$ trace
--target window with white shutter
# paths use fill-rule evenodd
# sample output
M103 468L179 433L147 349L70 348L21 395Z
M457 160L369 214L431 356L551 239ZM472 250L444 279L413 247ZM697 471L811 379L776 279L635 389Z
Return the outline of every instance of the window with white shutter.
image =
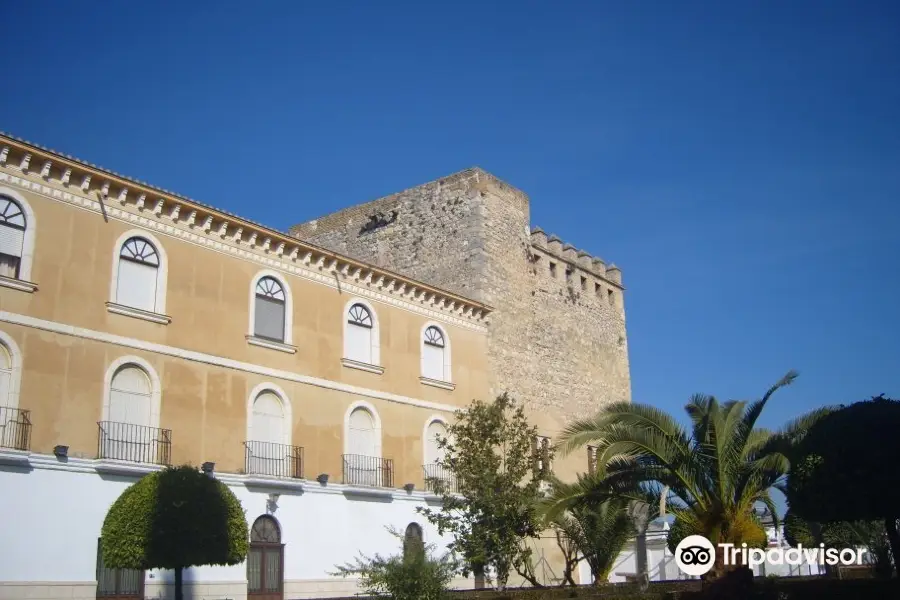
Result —
M363 304L355 304L350 307L347 316L347 326L345 330L345 358L367 364L373 364L373 346L374 324L371 312Z
M160 261L156 248L146 239L139 237L131 237L124 243L120 252L116 286L116 303L127 306L152 312L156 311L158 279Z
M351 413L349 421L349 432L348 449L350 454L353 454L372 457L378 454L376 432L374 419L371 413L364 408L357 408Z
M4 345L0 344L0 407L11 406L9 399L10 385L12 378L12 363L10 355L8 351Z
M18 278L22 255L25 232L27 225L22 207L14 200L6 196L0 196L0 275L12 278Z
M110 386L109 413L107 420L118 423L124 423L141 426L151 426L152 389L150 379L144 370L134 365L126 365L117 370L112 379Z
M447 364L446 357L447 349L443 332L435 326L429 326L424 333L424 338L422 344L422 376L426 378L441 381L449 380L449 373L446 372L445 365Z
M251 429L251 440L254 441L281 444L285 443L285 432L284 413L281 401L277 395L269 390L258 395L254 401Z
M262 277L257 284L255 292L254 323L254 336L280 342L285 342L285 316L286 312L285 291L279 282L271 277Z
M440 461L444 458L444 451L440 446L438 439L446 439L447 435L447 430L444 424L439 421L432 421L428 426L426 431L425 454L425 465L434 464Z

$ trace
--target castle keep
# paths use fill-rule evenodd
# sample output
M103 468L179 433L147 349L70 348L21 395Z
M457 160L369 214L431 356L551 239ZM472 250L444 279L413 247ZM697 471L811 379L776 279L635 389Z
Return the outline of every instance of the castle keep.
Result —
M601 404L631 398L621 270L567 244L530 225L528 196L477 167L368 203L358 205L291 228L293 236L464 295L491 306L488 340L492 394L508 391L527 405L541 428L551 435L567 420L594 414Z

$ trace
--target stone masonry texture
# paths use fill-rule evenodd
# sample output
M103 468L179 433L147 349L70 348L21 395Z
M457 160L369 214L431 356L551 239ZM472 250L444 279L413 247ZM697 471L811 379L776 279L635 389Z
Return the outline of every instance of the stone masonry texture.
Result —
M593 415L604 403L631 399L621 271L530 226L528 196L477 167L373 201L358 205L291 228L290 234L307 241L477 300L493 307L488 333L493 393L507 391L526 406L540 428L552 433L573 419Z

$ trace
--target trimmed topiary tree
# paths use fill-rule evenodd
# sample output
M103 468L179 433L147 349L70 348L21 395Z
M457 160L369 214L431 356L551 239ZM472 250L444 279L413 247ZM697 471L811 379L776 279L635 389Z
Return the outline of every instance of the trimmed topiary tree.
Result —
M897 528L900 517L900 482L896 475L896 465L900 463L900 444L896 441L900 430L900 402L882 396L848 405L828 414L815 424L791 451L791 468L787 484L787 499L792 513L810 524L878 520L883 522L891 548L895 569L900 568L900 533Z
M104 563L112 568L149 569L170 569L175 571L175 599L182 600L183 568L202 565L234 565L244 561L248 551L248 525L240 501L225 484L200 472L189 465L147 474L124 491L109 509L102 528L101 547Z

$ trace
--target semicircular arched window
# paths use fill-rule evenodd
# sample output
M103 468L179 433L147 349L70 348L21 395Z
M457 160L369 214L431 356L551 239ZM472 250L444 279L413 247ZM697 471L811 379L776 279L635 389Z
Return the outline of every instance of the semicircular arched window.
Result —
M27 225L24 212L19 204L9 196L0 196L0 275L11 278L18 278L22 259L24 238Z
M378 361L377 350L377 331L375 318L372 311L361 303L355 303L347 309L344 345L344 357L352 361L369 365L377 365Z
M281 283L272 277L267 276L262 278L256 283L255 294L255 305L254 336L261 338L281 342L285 342L285 325L286 303L285 291Z
M126 240L120 249L117 275L116 296L116 302L122 305L153 312L157 312L157 293L160 258L156 247L145 238L135 236Z
M445 333L439 328L435 326L429 326L424 330L421 349L422 377L437 381L450 382L450 361L449 350Z

